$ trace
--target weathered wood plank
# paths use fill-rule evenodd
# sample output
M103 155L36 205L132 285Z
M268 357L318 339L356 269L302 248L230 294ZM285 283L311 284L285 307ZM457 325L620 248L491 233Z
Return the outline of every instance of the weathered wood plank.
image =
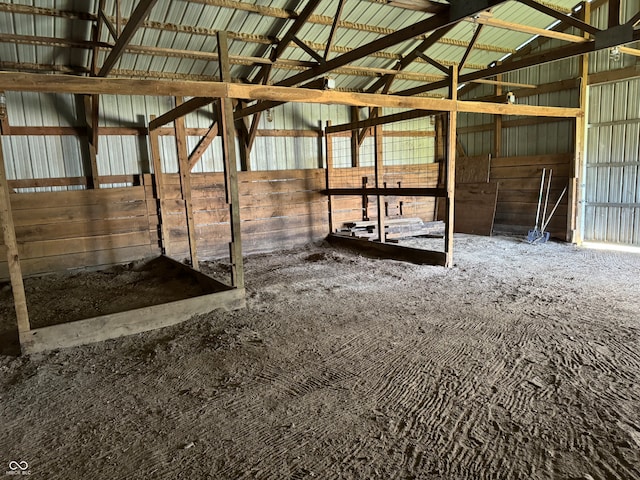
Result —
M491 236L496 208L497 198L497 183L470 183L456 185L455 226L455 232L480 235Z
M245 289L233 289L192 298L120 313L109 315L37 329L19 336L24 353L35 353L58 348L64 348L112 339L178 324L187 320L196 315L219 309L229 311L245 307Z

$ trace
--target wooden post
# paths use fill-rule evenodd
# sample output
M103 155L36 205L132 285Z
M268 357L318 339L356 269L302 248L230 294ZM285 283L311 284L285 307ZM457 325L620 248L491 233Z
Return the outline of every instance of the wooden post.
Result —
M235 132L233 106L232 99L226 98L220 100L220 120L223 144L224 169L225 173L225 192L230 211L230 220L231 236L230 251L232 286L239 288L244 288L244 272L242 254L241 227L237 163L237 158L235 142ZM227 82L231 81L227 33L220 30L217 34L218 52L222 81Z
M10 192L7 181L2 144L2 136L0 136L0 220L2 227L4 241L7 251L7 259L16 313L18 330L19 334L27 332L31 329L29 319L27 307L21 267L20 262L10 200Z
M98 95L82 95L83 105L84 110L85 122L87 129L87 141L89 160L91 171L91 187L95 189L99 188L99 175L97 161L97 149L98 127L98 121L97 117L98 113Z
M586 124L587 120L586 115L588 99L588 89L589 57L587 53L581 56L580 71L580 108L582 112L582 116L575 117L575 145L574 160L571 166L571 171L569 180L567 222L567 240L578 245L582 244L582 233L581 229L582 211L580 207L582 194L581 184L583 180L583 173L585 144ZM591 15L591 4L588 2L583 2L583 19L585 23L590 23ZM588 35L585 31L584 37L588 39Z
M381 125L376 125L374 129L375 149L375 188L382 188L383 162L383 134ZM386 243L385 222L385 199L384 195L377 195L378 231L378 239L380 243Z
M148 129L149 148L153 168L154 176L154 185L158 201L157 206L158 216L161 228L160 232L160 241L162 253L169 256L169 237L168 230L163 218L164 184L164 180L162 170L162 166L159 149L159 137L157 129ZM150 120L153 121L157 116L151 115Z
M193 211L191 187L191 171L189 165L184 117L180 116L174 120L175 134L182 198L185 204L191 264L194 269L199 270L197 252L197 241ZM183 103L182 97L175 97L176 107Z
M452 111L448 113L448 128L447 145L446 168L446 186L447 192L445 222L445 243L446 265L449 268L453 266L454 221L455 189L455 169L456 147L457 115L457 111ZM457 102L458 75L458 71L455 66L450 68L450 98Z
M494 158L501 158L502 138L502 115L495 115L494 148L493 147L494 154ZM502 81L502 74L496 76L497 83L495 89L495 94L498 98L504 93L500 82Z
M352 167L359 167L360 163L359 159L360 145L358 139L358 130L357 128L351 131L351 157L352 161L351 163ZM353 106L351 108L351 122L359 122L360 118L360 112L359 107Z
M325 172L326 188L328 191L331 187L330 181L332 177L333 171L333 149L332 138L331 134L327 134L325 129L326 157L326 167ZM332 233L334 232L333 220L332 203L332 196L328 194L328 214L329 232ZM331 127L331 121L326 121L326 127Z

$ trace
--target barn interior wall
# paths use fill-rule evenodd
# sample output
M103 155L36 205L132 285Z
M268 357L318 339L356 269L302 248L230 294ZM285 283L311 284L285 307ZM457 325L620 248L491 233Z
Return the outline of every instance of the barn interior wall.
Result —
M2 136L1 140L18 223L17 232L25 274L29 275L85 266L102 266L160 253L159 203L153 190L153 169L145 130L151 115L159 116L174 107L174 100L167 97L101 95L99 126L100 130L97 159L101 188L87 191L86 177L90 175L85 147L86 139L76 96L7 92L9 122L15 134ZM256 139L250 157L250 172L239 172L240 199L244 253L250 253L287 248L323 238L328 232L327 199L319 192L326 187L324 174L325 146L322 129L330 120L334 125L351 121L349 107L334 105L292 104L275 107L261 116ZM229 219L224 194L222 142L218 136L192 170L192 199L198 249L200 258L219 258L228 255ZM185 205L180 193L176 141L170 123L161 129L159 144L167 195L160 216L168 227L164 245L168 255L182 261L189 253ZM402 169L434 163L435 136L433 123L428 117L385 126L388 138L384 138L385 165ZM188 150L192 151L212 124L215 107L209 106L185 116ZM366 169L373 165L374 140L369 135L361 146L361 170L349 172L353 175L373 175ZM409 199L403 204L406 212L432 221L434 203ZM344 210L344 220L360 220L363 214L359 199L350 214ZM350 153L351 139L349 133L339 139ZM437 186L437 173L429 174L429 186ZM0 263L0 278L6 277L6 263ZM397 109L382 109L382 115L397 113ZM368 108L360 111L362 119L368 117ZM397 171L393 180L404 180ZM406 179L416 174L412 169Z

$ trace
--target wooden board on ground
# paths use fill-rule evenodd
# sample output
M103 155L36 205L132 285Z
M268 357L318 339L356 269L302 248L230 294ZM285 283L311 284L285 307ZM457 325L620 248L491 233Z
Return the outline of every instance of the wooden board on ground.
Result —
M338 235L330 234L327 239L331 245L351 249L364 254L379 258L398 260L418 264L444 266L446 261L446 256L444 252L438 252L418 249L392 244L376 242Z
M479 235L491 236L493 227L497 201L497 183L470 183L466 184L459 184L456 188L455 211L455 232Z
M129 310L76 321L43 327L20 333L21 352L28 354L97 342L178 324L198 314L207 313L216 309L233 310L245 307L245 290L227 286L203 274L163 256L154 260L165 262L187 273L203 288L204 294L181 300Z

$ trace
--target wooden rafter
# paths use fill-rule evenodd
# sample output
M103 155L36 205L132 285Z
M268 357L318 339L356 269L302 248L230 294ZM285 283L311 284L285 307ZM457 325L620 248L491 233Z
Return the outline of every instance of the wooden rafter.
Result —
M447 73L449 70L449 68L441 63L434 59L433 59L424 53L421 52L417 54L419 58L423 59L425 61L444 73Z
M578 43L560 47L534 55L529 55L523 58L493 66L483 70L466 74L460 76L460 82L465 83L484 78L491 77L501 74L541 64L594 52L605 47L598 47L595 41L591 40L582 43ZM447 84L446 80L397 92L394 92L398 95L404 95L411 96L430 91L446 87ZM640 40L640 30L633 31L632 41L636 41Z
M457 71L461 72L464 67L469 56L483 28L483 25L477 25L474 33L469 45L462 58Z
M344 6L345 0L340 0L337 7L334 21L331 27L330 33L327 41L323 57L324 61L328 59L335 37L337 29Z
M599 32L599 29L570 15L565 14L546 5L533 0L517 0L520 2L536 10L546 14L576 28L588 33L595 34Z
M421 35L456 23L469 14L476 13L501 3L501 0L487 0L479 1L466 1L464 16L458 18L452 11L450 6L445 7L442 12L433 16L354 49L350 52L334 58L321 65L295 75L277 83L280 86L293 86L348 64L372 53L393 46Z
M76 20L96 21L95 15L82 12L75 12L23 5L17 5L0 2L0 12L18 13ZM145 21L142 26L145 28L166 31L187 33L192 35L197 34L208 36L216 34L216 30L199 27L195 32L192 26L158 22ZM386 35L394 32L393 29L376 26L343 21L339 21L337 27L349 30L373 33L380 35ZM272 44L273 40L265 36L235 32L228 32L231 39L264 44ZM296 14L286 10L270 9L262 15L277 18L296 18ZM331 26L334 21L334 17L312 15L307 22L313 24ZM499 53L510 53L509 49L496 45L477 44L477 49ZM467 48L467 43L456 39L442 38L439 43ZM235 8L242 10L246 7L252 8L253 5L223 0L230 8ZM344 47L334 47L333 51L340 53L345 53ZM109 17L110 21L115 22L115 17ZM129 21L123 17L122 23ZM319 50L324 50L327 46L322 46ZM211 4L218 7L217 1ZM277 13L269 13L273 10ZM234 6L230 7L232 2Z
M396 70L399 72L406 68L422 54L437 42L444 35L453 28L454 24L449 24L435 30L428 38L423 41L407 55L402 58L398 64ZM387 94L396 76L389 73L377 81L366 90L371 93L378 91L381 87L383 92Z
M121 34L120 34L116 43L105 60L97 76L105 77L112 70L116 63L120 58L145 19L149 14L157 0L140 0L134 11Z

